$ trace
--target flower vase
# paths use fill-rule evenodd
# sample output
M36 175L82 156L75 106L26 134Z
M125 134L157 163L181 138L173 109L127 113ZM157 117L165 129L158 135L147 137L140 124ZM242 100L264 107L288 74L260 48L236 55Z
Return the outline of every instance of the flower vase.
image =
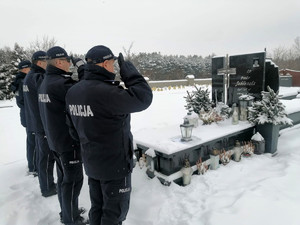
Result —
M264 124L258 124L257 127L257 132L259 132L263 137L265 141L265 153L269 153L273 154L277 151L278 139L279 135L279 131L280 125L275 125L271 123L266 123Z

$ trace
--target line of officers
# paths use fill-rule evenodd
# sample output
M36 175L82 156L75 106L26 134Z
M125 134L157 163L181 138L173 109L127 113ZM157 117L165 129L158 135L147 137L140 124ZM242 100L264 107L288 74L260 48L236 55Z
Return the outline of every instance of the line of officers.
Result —
M119 225L125 220L129 209L131 186L131 175L133 167L133 139L130 129L130 113L142 111L149 107L152 101L152 91L146 81L130 61L125 61L121 52L117 58L108 47L99 45L90 49L86 55L85 61L79 58L70 57L64 49L58 46L50 48L47 52L37 51L32 56L32 63L26 60L19 63L19 72L12 86L20 110L21 124L26 127L27 137L27 157L29 173L38 176L42 196L47 197L57 194L60 206L60 219L62 223L69 225L89 224L96 225ZM83 164L88 179L91 207L88 220L82 216L86 209L78 206L78 199L83 183ZM121 79L124 83L125 89L115 80L114 65L117 61L119 66ZM79 81L73 80L69 71L72 62L77 70ZM55 184L53 176L53 169L56 162L57 184Z

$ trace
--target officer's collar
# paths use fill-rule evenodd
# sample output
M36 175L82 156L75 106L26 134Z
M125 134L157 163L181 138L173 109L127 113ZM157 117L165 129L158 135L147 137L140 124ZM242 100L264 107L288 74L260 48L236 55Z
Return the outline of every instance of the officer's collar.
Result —
M46 74L49 75L49 74L54 75L64 75L62 76L67 75L69 78L72 74L72 72L67 72L63 70L52 65L48 65L46 69Z
M25 78L26 75L27 74L20 71L19 72L16 76L16 79L21 79Z
M45 73L45 69L42 69L44 68L37 66L39 65L33 64L32 63L31 70L35 73Z
M84 79L89 80L99 80L107 82L107 81L111 83L117 81L114 81L115 77L115 74L108 71L104 68L93 64L86 64L85 67L84 75Z

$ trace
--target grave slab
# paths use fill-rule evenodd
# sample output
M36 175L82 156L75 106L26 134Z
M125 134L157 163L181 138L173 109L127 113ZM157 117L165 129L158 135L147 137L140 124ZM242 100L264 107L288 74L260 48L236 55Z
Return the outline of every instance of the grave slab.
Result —
M202 160L209 160L210 150L215 149L223 149L228 150L234 147L235 140L245 141L249 141L254 133L254 126L247 122L241 122L237 125L232 125L230 119L217 123L204 126L199 126L193 129L193 140L189 142L184 142L180 141L180 133L179 124L176 126L165 127L160 129L144 129L135 134L134 139L139 150L139 156L149 149L154 149L157 158L154 166L156 171L167 176L172 174L178 171L182 168L184 159L188 158L191 165L195 165L201 156Z

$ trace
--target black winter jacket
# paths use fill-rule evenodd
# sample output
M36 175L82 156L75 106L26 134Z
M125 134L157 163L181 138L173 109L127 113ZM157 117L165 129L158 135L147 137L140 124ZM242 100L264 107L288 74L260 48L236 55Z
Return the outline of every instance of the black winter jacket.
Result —
M76 83L71 77L71 74L51 65L47 65L45 76L38 90L38 97L40 113L43 125L47 138L50 149L59 153L75 150L78 146L78 142L71 138L66 121L66 114L65 97L67 92L70 87Z
M152 101L152 92L149 86L143 77L130 62L126 62L122 65L121 72L124 83L127 89L123 89L123 87L118 85L120 83L114 80L115 74L109 72L105 69L96 65L86 65L84 79L69 89L66 98L67 107L80 140L83 161L86 173L90 178L108 180L118 179L126 176L132 171L133 165L133 138L130 129L130 113L142 111L149 107Z
M23 127L26 127L26 123L25 112L24 104L23 87L23 81L26 75L25 73L21 72L19 72L16 76L15 81L13 82L11 86L13 91L15 94L16 101L17 105L20 109L20 117L21 123Z
M24 80L23 89L25 108L25 113L27 125L27 129L30 131L35 132L44 133L44 131L40 115L38 103L38 95L37 90L40 85L42 81L45 70L42 68L34 64L33 63L30 71L26 76Z

